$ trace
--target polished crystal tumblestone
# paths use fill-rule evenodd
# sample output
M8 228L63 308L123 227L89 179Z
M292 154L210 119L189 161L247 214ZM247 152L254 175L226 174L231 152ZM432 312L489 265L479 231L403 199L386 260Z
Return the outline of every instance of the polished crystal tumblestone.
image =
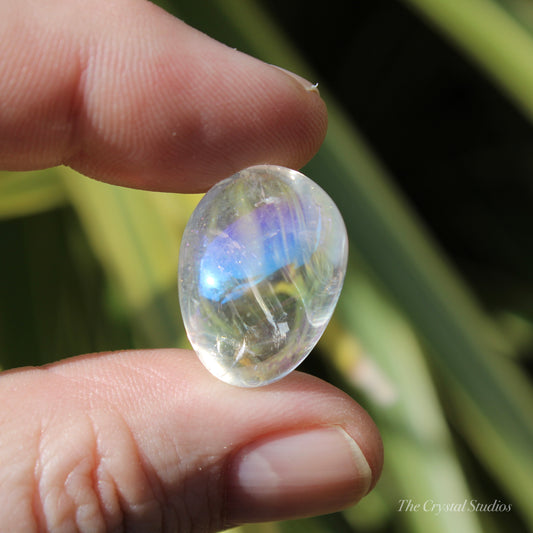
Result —
M347 263L347 236L343 220L335 204L321 188L301 173L283 167L265 165L248 168L217 184L203 197L190 219L183 235L179 259L179 295L183 321L191 344L206 368L219 379L234 385L248 387L265 385L286 376L308 355L322 334L331 317L341 290Z

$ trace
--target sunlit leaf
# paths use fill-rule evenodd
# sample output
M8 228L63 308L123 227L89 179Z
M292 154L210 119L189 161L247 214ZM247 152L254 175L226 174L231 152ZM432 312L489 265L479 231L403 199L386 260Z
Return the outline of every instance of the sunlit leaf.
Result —
M533 71L531 67L531 58L533 54L533 37L528 27L504 8L499 1L492 0L403 0L411 5L476 61L499 86L506 91L529 119L533 121ZM516 2L507 2L512 7L525 9L527 4Z
M42 212L65 204L66 196L62 181L54 169L45 171L23 172L0 172L0 219L24 216Z

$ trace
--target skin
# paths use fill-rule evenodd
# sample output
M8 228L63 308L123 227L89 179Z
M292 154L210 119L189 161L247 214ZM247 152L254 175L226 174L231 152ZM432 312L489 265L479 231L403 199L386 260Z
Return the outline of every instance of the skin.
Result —
M378 480L382 465L382 446L378 431L366 412L343 392L315 378L296 372L274 385L252 390L232 387L216 380L202 367L193 353L182 350L153 350L79 356L46 367L8 371L0 374L0 531L191 531L214 532L235 523L296 517L337 510L358 500L368 489L369 480L354 474L350 491L340 491L327 484L310 487L309 501L327 501L324 508L291 499L291 486L284 487L286 497L266 509L239 485L237 465L245 450L272 439L316 428L341 427L358 445L372 472L371 488ZM313 156L324 138L328 120L325 105L308 83L209 39L145 0L46 0L0 1L0 169L23 170L66 164L93 178L128 187L177 192L202 192L221 179L252 164L267 163L299 168Z

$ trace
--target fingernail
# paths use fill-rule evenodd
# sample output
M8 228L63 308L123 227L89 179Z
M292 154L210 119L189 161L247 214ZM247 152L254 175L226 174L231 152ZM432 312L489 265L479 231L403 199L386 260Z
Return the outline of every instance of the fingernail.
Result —
M306 79L290 71L276 65L269 65L271 66L287 75L304 87L305 90L309 92L314 92L320 95L318 88L318 83L312 83Z
M340 427L329 427L271 437L259 442L248 445L236 455L228 472L227 503L227 517L230 523L258 522L316 515L334 512L357 502L368 492L371 484L372 473L368 463L357 443Z

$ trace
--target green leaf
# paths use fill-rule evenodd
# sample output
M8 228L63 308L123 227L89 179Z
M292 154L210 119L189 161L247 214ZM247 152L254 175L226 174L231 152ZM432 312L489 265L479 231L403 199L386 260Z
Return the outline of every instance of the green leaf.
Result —
M184 334L179 312L177 292L177 267L180 236L188 217L198 200L198 196L173 195L128 189L98 182L78 175L67 167L62 167L61 171L67 191L96 253L109 276L120 290L125 300L127 313L135 319L144 338L141 344L153 347L185 345Z
M506 92L529 119L533 121L533 70L530 65L533 54L533 37L525 24L495 0L404 0L447 36L462 50L467 54ZM512 10L514 2L504 2ZM515 7L515 13L519 8Z
M20 172L0 172L0 219L24 216L38 213L64 205L66 201L65 191L62 182L55 169L50 169L46 171Z
M452 530L481 533L482 528L477 515L470 513L447 513L437 516L435 512L399 512L401 501L410 501L423 507L426 502L462 503L471 500L472 496L455 450L450 432L423 352L417 338L402 315L367 271L363 261L359 260L357 269L350 269L339 304L338 315L348 332L336 331L328 335L321 347L336 364L349 383L364 394L365 402L378 424L385 446L387 467L382 481L389 496L389 507L406 525L409 531L422 533L428 531L445 533ZM343 335L355 336L353 344L349 345Z

